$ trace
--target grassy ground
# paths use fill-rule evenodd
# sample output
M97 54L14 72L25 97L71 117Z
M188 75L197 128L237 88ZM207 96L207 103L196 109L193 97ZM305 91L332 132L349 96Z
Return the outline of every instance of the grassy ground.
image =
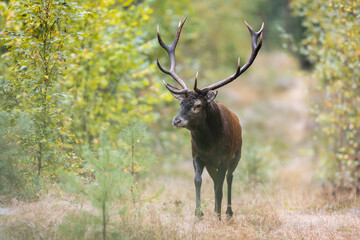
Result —
M306 83L296 73L297 66L294 60L283 54L264 55L257 59L258 66L267 66L262 70L254 71L242 80L235 82L221 90L218 98L238 115L244 128L244 150L250 147L249 138L253 135L261 136L255 150L261 152L263 148L271 147L269 151L270 159L274 164L268 169L273 175L262 183L248 184L241 182L239 176L234 176L233 191L233 205L234 217L230 220L225 219L225 197L222 204L223 218L220 222L213 213L214 197L212 181L206 171L203 176L202 196L204 217L201 222L194 217L195 199L195 189L193 181L192 160L186 160L173 166L172 171L153 178L147 184L145 194L152 194L163 186L166 188L158 198L135 204L118 201L111 209L112 214L109 229L117 229L120 234L112 239L124 238L131 239L360 239L360 200L351 193L332 193L324 189L315 181L314 170L318 167L311 155L301 152L311 152L308 143L312 129L306 109ZM68 232L59 229L59 224L67 222L66 216L72 216L80 222L84 220L80 211L96 212L87 201L80 196L64 194L54 185L47 195L41 197L39 201L28 203L2 197L0 204L0 239L101 239L101 229L88 225L82 228L85 233L67 234L78 227L69 224ZM245 153L236 173L244 172L250 157ZM129 208L121 214L115 214L125 203Z
M177 177L165 177L157 179L148 190L154 189L161 185L166 185L166 189L158 200L138 204L121 216L117 215L112 216L111 225L113 229L119 229L123 231L122 235L134 239L359 239L360 233L360 201L349 193L335 197L312 185L304 184L290 187L284 182L280 182L269 188L262 185L248 187L235 182L234 187L233 209L235 214L233 219L227 221L223 212L223 220L219 221L213 212L213 204L214 204L211 179L205 174L203 188L203 210L205 215L202 221L198 221L194 216L194 189L192 179ZM94 211L89 205L89 203L78 197L62 195L58 192L50 194L39 201L32 203L26 203L14 201L10 205L6 206L7 212L0 216L0 239L62 239L66 238L63 232L59 230L58 225L63 222L66 215L72 215L80 219L79 210ZM100 239L100 229L91 229L91 234L85 235L85 239ZM120 209L119 202L112 209ZM294 177L303 170L298 172L293 171Z

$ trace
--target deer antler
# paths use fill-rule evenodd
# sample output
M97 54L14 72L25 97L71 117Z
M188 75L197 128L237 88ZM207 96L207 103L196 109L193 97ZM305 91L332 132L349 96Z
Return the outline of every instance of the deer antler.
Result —
M175 69L176 64L175 63L175 49L179 39L182 28L186 20L186 17L179 22L179 26L177 32L177 33L173 42L171 45L166 45L161 38L159 31L159 26L157 26L157 35L159 43L167 52L169 56L170 60L170 70L166 70L160 65L158 58L157 60L157 64L160 70L166 74L170 75L183 89L179 89L165 82L163 83L170 92L178 94L186 92L189 90L186 85L184 81L176 74Z
M257 32L254 31L249 24L245 21L244 21L246 25L250 32L252 40L252 53L248 61L241 68L240 62L240 58L238 58L238 65L237 70L234 74L227 78L209 86L201 90L196 88L195 91L197 92L201 92L209 90L214 90L219 88L233 81L249 68L255 59L262 45L263 33L264 23L262 23L261 29ZM257 41L260 36L260 39L258 44Z

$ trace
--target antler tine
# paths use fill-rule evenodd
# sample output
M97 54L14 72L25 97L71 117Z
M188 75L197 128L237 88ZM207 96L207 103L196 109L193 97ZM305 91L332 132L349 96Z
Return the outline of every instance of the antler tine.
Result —
M187 89L179 89L169 84L164 81L163 82L164 85L171 93L176 94L183 94L187 92L189 90Z
M257 32L256 33L246 21L244 21L251 35L252 41L252 52L250 57L248 61L241 67L240 62L240 58L238 58L238 65L237 69L235 73L229 77L205 88L202 90L214 90L219 88L233 81L249 68L255 59L262 45L264 23L262 23L262 25L259 31ZM257 44L257 40L260 36L260 40Z
M198 70L195 77L194 90L194 91L200 93L201 91L201 90L197 88L198 73Z
M170 60L170 70L166 70L160 65L158 58L157 60L157 64L160 70L166 74L170 75L183 89L188 89L184 81L176 74L175 69L176 64L175 61L175 52L176 46L178 42L182 28L187 18L183 18L185 19L180 20L178 29L174 40L171 45L168 45L164 43L160 35L159 28L159 26L157 26L157 35L159 43L167 52L169 56ZM171 90L168 87L169 91Z
M251 34L252 40L252 47L253 49L257 47L256 42L257 44L257 39L260 35L260 40L258 46L259 44L259 50L262 44L262 32L264 27L264 23L262 23L262 25L259 31L257 32L254 31L249 24L245 21L244 21Z

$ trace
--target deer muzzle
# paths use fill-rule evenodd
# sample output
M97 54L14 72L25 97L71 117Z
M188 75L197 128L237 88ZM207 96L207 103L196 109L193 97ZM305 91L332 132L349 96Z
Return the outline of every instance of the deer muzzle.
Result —
M178 128L186 127L188 123L188 121L177 115L178 116L175 116L172 122L172 125Z

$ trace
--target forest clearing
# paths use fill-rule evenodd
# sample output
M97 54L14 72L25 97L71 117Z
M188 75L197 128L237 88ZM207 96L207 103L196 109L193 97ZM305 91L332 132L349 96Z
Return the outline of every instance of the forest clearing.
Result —
M194 201L195 197L192 176L186 178L176 177L169 177L156 180L153 184L157 187L166 182L166 188L159 200L149 202L136 209L130 209L120 220L115 216L112 220L113 228L124 229L130 239L282 239L358 239L360 231L359 222L359 200L353 196L343 195L334 201L333 196L325 195L323 191L304 184L289 187L286 183L280 184L274 189L266 189L262 186L257 186L247 191L243 186L234 192L233 204L234 218L229 221L224 220L220 223L213 211L213 198L212 183L210 177L204 179L203 193L205 206L203 220L199 222L194 215ZM65 216L71 214L78 216L81 210L96 211L82 199L71 197L57 193L53 193L34 203L12 202L7 213L1 215L1 239L64 239L63 234L56 226L64 221ZM301 169L291 169L292 176L301 177L306 169ZM98 235L88 235L85 239L99 239ZM188 166L185 172L192 171L192 166ZM234 182L234 186L238 186L238 182Z
M246 0L225 2L216 0L194 3L189 0L177 1L120 1L8 0L0 3L0 239L231 239L359 239L360 233L360 126L359 11L359 1L331 0L321 1L297 0L255 1L251 5ZM174 127L173 119L181 108L175 94L182 83L160 72L174 64L161 47L156 36L157 26L165 43L170 44L184 17L188 17L176 51L176 72L192 90L195 77L199 79L194 88L204 89L235 73L238 56L242 67L253 53L251 39L244 20L258 32L264 21L263 45L250 68L242 76L218 90L211 98L223 104L239 118L242 129L242 155L234 174L232 186L232 218L227 215L227 187L224 183L220 221L214 209L214 182L205 168L202 175L201 204L196 206L195 177L189 130ZM198 209L205 215L199 217ZM162 80L172 85L163 85Z

